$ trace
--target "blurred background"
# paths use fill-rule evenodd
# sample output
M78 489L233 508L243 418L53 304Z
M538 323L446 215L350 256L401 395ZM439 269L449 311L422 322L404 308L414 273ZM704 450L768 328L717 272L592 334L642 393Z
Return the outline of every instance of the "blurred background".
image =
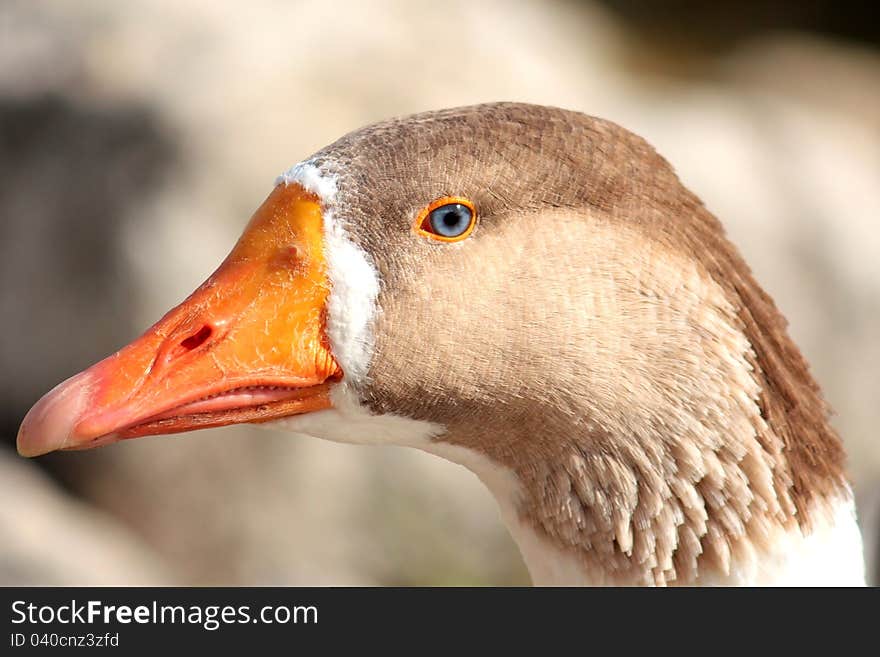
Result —
M164 0L0 0L0 500L0 584L353 584L525 584L528 576L488 494L469 472L438 459L403 449L337 445L265 430L238 427L138 440L90 452L55 454L30 462L14 455L17 426L32 403L52 386L128 342L196 287L224 257L279 172L347 131L393 115L494 100L517 100L560 106L610 118L651 140L716 215L790 321L792 331L837 413L834 423L848 447L871 575L875 582L880 518L880 153L880 26L869 3L846 0L753 2L722 0L481 1L381 0L377 2Z

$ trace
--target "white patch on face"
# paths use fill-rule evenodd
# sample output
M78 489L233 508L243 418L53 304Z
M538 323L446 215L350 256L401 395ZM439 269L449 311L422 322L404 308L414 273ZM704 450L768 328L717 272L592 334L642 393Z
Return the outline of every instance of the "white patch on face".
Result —
M331 289L327 304L327 334L333 355L344 373L342 386L357 389L365 383L373 353L373 339L372 326L377 307L376 302L379 290L378 274L369 257L347 234L344 217L338 216L334 203L338 190L336 177L325 173L309 161L294 165L277 179L276 184L297 183L318 196L322 204L324 228L324 252Z
M301 433L338 442L365 444L390 444L418 447L432 443L430 439L444 432L443 426L393 415L374 415L359 402L358 390L366 383L374 349L373 322L376 313L379 288L378 274L369 257L348 235L343 217L338 214L335 202L338 189L336 177L324 173L309 161L294 165L277 179L276 184L299 184L319 197L322 204L324 227L324 252L331 289L327 303L327 335L333 355L343 371L343 380L331 390L332 409L282 419L270 424Z
M335 176L325 175L311 162L305 161L294 165L276 178L275 185L297 183L308 191L316 194L325 206L329 206L335 198L337 191L337 182Z
M377 309L379 286L378 274L366 253L347 236L342 218L336 216L332 210L326 210L324 217L324 244L328 275L332 286L327 305L327 333L332 351L344 374L342 385L357 389L366 382L374 348L373 322Z

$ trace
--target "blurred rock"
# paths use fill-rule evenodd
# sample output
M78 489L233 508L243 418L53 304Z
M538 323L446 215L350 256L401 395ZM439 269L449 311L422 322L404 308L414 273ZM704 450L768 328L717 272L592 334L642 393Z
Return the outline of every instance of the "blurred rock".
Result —
M174 582L159 560L143 542L124 529L107 514L95 510L92 506L75 501L55 484L32 463L17 458L5 450L0 450L0 498L6 501L0 507L0 586L66 586L83 584L117 586L169 585Z
M599 3L612 9L643 35L669 47L698 46L711 51L729 50L750 37L767 32L803 31L877 44L880 40L880 29L873 6L860 0L812 0L808 2L779 0L744 2L737 0L682 1L678 0L598 0Z
M134 310L131 271L120 249L124 228L135 220L134 211L145 198L155 192L172 159L172 150L150 112L142 107L101 108L78 103L51 88L35 96L0 96L0 281L0 314L3 318L0 371L16 375L0 377L0 434L4 441L14 437L22 411L46 391L46 382L66 378L130 339Z

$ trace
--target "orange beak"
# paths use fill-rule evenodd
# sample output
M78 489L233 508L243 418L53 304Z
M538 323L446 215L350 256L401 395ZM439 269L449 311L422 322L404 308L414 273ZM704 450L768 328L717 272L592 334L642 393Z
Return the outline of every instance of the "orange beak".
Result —
M25 417L18 434L18 451L25 456L35 456L58 449L84 449L144 435L173 433L243 422L256 423L330 407L329 386L343 375L330 352L324 329L325 304L329 291L322 245L322 214L317 198L297 185L278 186L252 217L240 240L218 270L187 299L172 310L142 336L118 352L64 382L40 399Z

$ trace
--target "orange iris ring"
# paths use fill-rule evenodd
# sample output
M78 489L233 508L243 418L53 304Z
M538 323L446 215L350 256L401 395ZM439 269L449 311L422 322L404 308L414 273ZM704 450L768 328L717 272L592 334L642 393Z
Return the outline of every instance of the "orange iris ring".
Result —
M466 198L454 196L447 196L438 199L429 204L419 212L413 225L413 231L420 235L442 242L448 243L461 241L470 236L476 226L477 220L477 212L473 202ZM448 237L437 234L430 229L430 215L435 209L450 204L460 204L468 208L471 213L471 220L467 229L460 235L453 237Z

